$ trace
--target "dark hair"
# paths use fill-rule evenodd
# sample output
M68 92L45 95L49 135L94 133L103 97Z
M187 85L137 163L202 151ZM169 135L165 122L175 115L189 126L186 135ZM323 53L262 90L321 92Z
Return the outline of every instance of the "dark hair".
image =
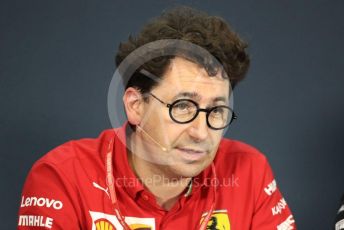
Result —
M222 65L224 70L229 78L232 89L240 81L244 78L249 66L250 60L246 50L247 46L222 18L215 16L210 16L205 13L189 7L182 6L171 9L162 13L159 17L155 18L143 27L141 31L136 37L130 35L128 41L120 43L116 58L117 68L125 58L132 52L138 48L150 42L157 41L163 39L177 39L190 42L205 49ZM158 77L162 76L166 70L172 58L176 56L182 56L190 59L205 67L210 76L216 75L219 65L214 65L214 61L209 61L209 58L200 57L196 57L191 54L176 49L175 55L164 55L162 50L161 55L146 62L128 79L123 79L126 88L131 87L137 88L143 93L149 92L158 82L140 73L140 69L144 69Z

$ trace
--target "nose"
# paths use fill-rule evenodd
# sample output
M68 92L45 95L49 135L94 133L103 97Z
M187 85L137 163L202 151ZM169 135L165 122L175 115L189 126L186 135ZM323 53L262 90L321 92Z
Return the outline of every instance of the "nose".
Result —
M206 113L202 112L199 112L198 116L190 123L189 132L188 132L191 137L199 142L203 141L208 138L208 133L209 129L206 120Z

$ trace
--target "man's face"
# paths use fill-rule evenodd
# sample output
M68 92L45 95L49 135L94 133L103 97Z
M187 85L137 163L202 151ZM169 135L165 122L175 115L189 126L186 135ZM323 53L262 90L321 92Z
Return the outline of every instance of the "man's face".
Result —
M186 124L180 124L173 121L169 115L169 109L163 104L150 95L148 103L144 103L144 111L140 125L149 135L142 132L137 132L140 142L140 150L144 157L162 169L167 173L174 176L192 177L197 175L213 161L221 138L224 130L213 130L207 126L206 117L206 113L200 112L194 120ZM190 99L198 103L200 108L208 108L220 105L228 105L229 93L229 81L222 78L220 71L214 76L210 77L204 69L197 64L182 58L178 57L173 59L161 82L150 92L163 101L170 104L179 99ZM167 149L167 151L162 151L161 145ZM160 148L156 142L160 144Z

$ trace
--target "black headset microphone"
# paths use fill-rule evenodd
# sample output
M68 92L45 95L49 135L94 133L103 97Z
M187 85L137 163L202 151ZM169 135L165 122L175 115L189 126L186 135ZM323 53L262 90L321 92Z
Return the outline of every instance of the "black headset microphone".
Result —
M139 125L135 126L137 127L139 131L143 133L148 137L149 137L149 139L155 143L155 144L159 146L162 151L167 152L168 152L168 149L162 145L156 140L151 136Z

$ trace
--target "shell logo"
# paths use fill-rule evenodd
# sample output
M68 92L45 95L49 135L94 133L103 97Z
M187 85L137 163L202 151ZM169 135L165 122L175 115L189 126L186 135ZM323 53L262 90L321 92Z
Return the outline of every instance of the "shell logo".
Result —
M90 211L90 215L92 218L92 230L110 230L123 229L123 228L115 215L107 214L106 213ZM136 217L126 216L125 221L130 229L135 230L156 230L155 225L155 218L140 217Z
M116 229L111 222L106 219L100 219L95 222L96 230L116 230ZM149 225L139 224L133 224L129 225L129 227L134 230L150 230L152 229Z
M116 229L111 222L106 219L97 219L99 220L95 221L96 230L116 230Z
M143 224L133 224L129 225L130 228L134 230L150 230L152 229L151 226Z

